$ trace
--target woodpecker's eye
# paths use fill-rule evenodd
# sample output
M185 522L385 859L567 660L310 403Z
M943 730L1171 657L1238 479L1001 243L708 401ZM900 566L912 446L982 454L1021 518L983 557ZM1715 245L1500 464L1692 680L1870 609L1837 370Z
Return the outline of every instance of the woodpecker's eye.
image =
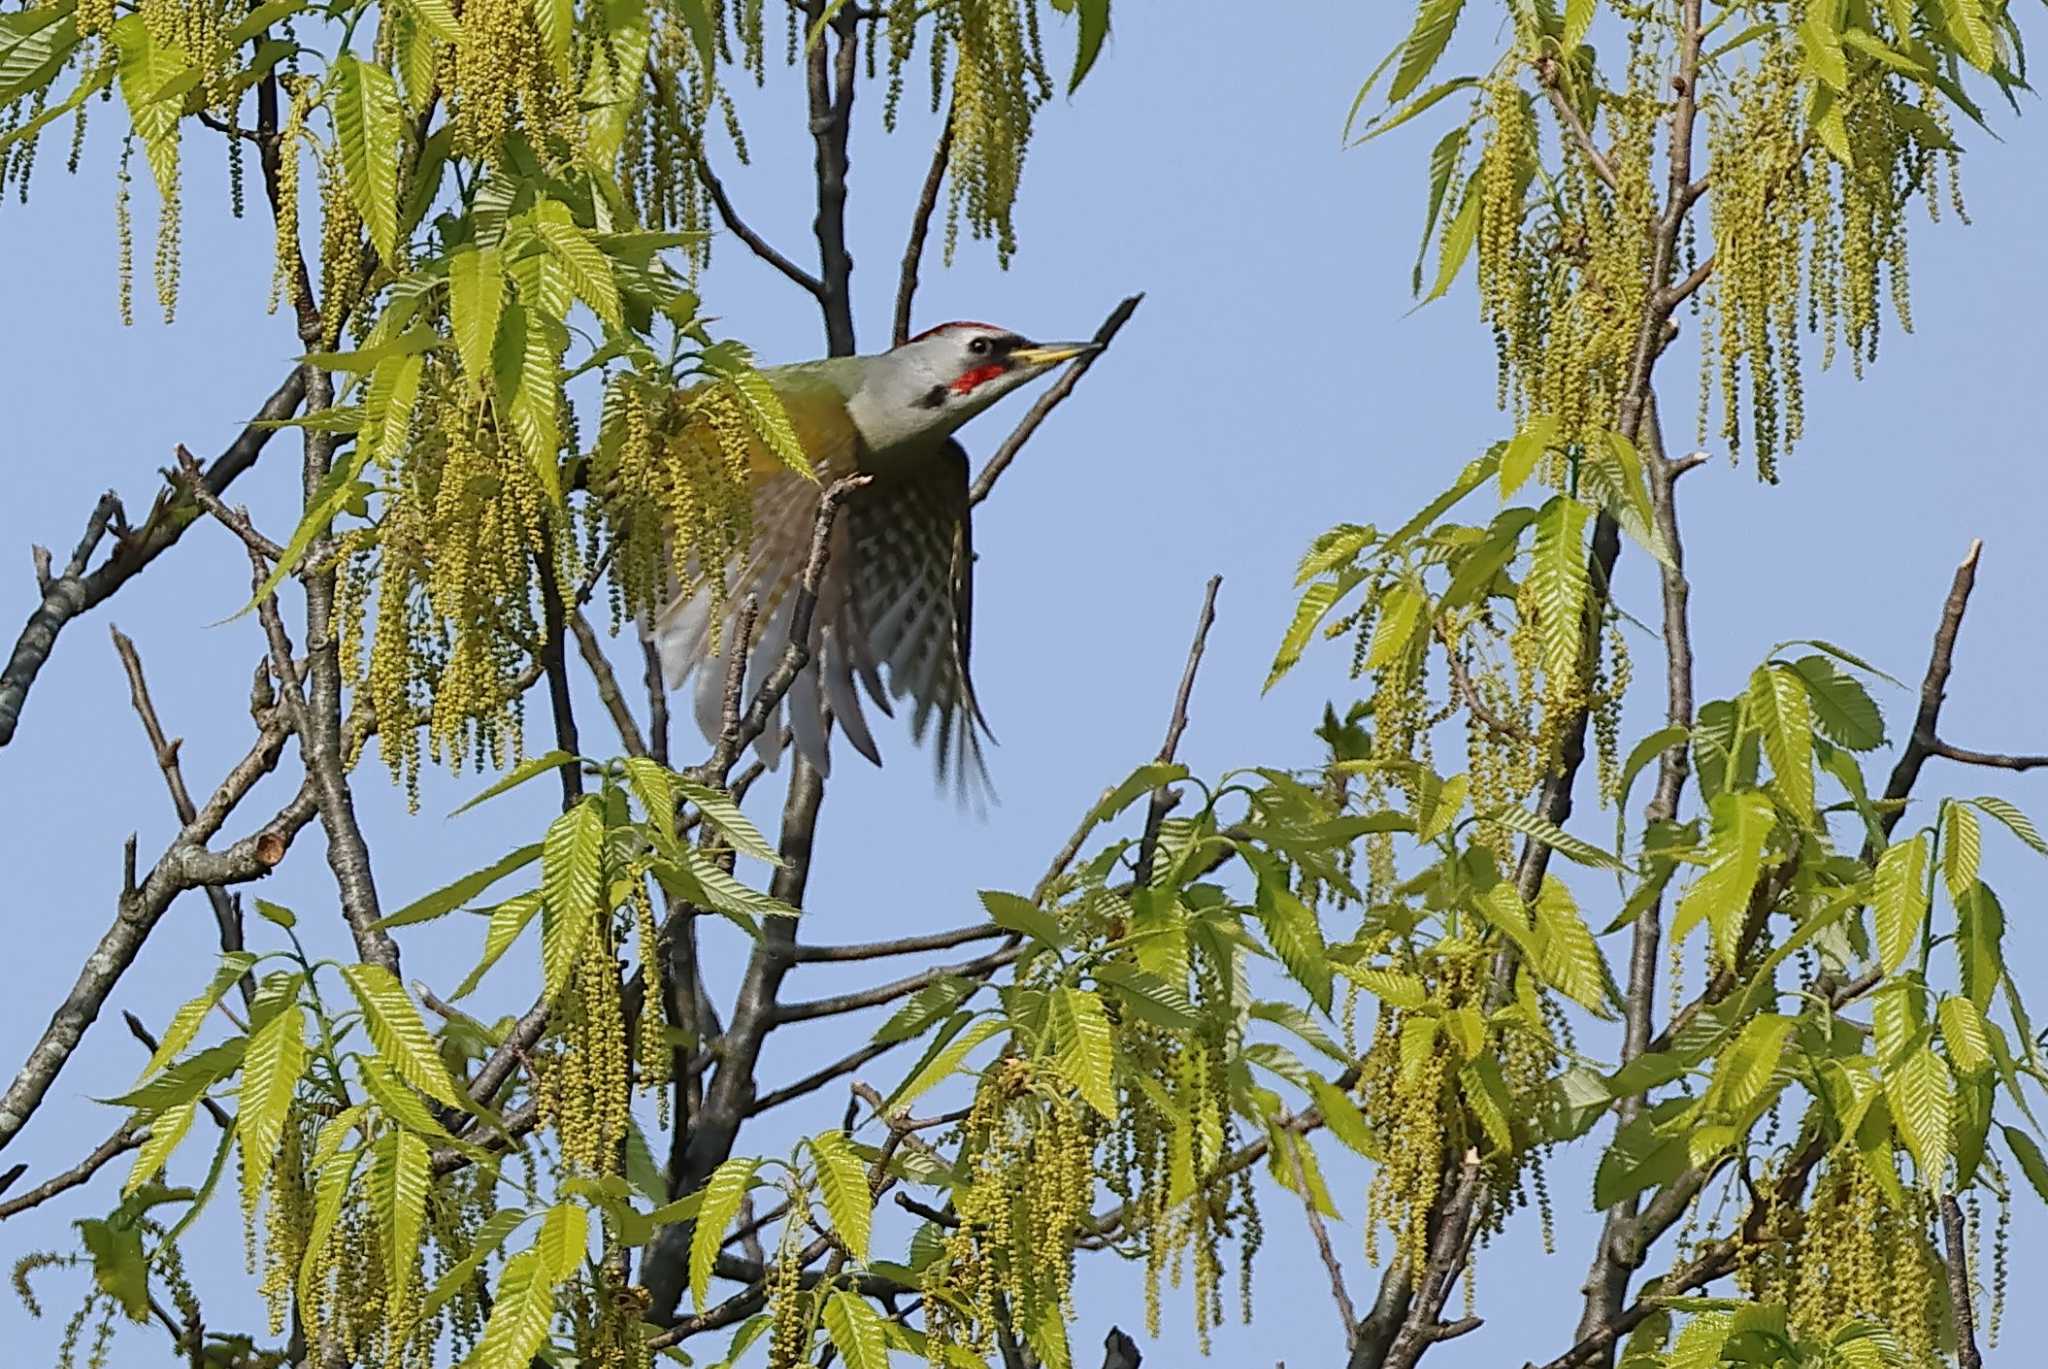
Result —
M974 355L986 355L990 349L990 341L985 337L977 336L968 343L968 350Z

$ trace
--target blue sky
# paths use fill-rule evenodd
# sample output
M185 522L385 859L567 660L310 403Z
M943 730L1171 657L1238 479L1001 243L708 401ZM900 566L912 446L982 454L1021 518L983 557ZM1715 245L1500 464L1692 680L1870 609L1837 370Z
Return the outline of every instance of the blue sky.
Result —
M1265 23L1125 0L1109 52L1079 96L1043 112L1017 216L1023 248L1009 274L968 242L951 272L927 268L918 319L986 318L1038 336L1084 335L1127 292L1148 297L1114 349L1042 431L978 515L976 678L1000 743L990 758L1003 803L986 822L952 808L899 732L881 732L887 770L843 760L821 825L806 935L820 941L867 939L974 920L976 888L1028 888L1093 795L1157 748L1206 576L1226 576L1183 756L1199 771L1313 761L1312 723L1326 697L1350 698L1345 647L1324 648L1268 697L1259 694L1302 545L1331 522L1405 517L1504 429L1493 405L1492 350L1465 287L1413 316L1407 296L1432 120L1363 149L1342 150L1338 132L1357 83L1406 26L1396 8L1314 0ZM1916 227L1914 336L1890 328L1873 377L1813 376L1808 437L1774 489L1718 459L1682 487L1702 698L1731 693L1776 641L1824 636L1917 683L1948 577L1973 536L1987 544L1944 715L1951 740L1984 749L2048 750L2039 521L2048 501L2038 414L2048 276L2038 244L2040 128L2004 115L2001 144L1971 129L1965 182L1976 224ZM68 551L97 492L115 486L139 516L176 442L210 456L285 373L297 348L287 320L262 315L271 265L267 226L229 220L215 143L191 139L181 317L165 330L143 298L128 330L115 315L111 120L99 112L85 170L69 179L48 146L28 205L0 210L0 248L11 265L0 352L14 493L0 508L0 621L20 622L36 600L27 544ZM224 533L202 526L148 575L67 632L0 761L16 972L0 1012L0 1060L19 1062L113 913L122 837L136 831L147 862L175 828L106 632L113 621L136 639L195 791L211 785L249 741L240 703L261 648L253 621L211 628L247 596L246 562ZM86 1096L118 1092L144 1061L117 1011L161 1025L212 964L212 915L196 893L179 901L34 1122L8 1150L36 1182L105 1137L119 1118ZM1545 1259L1526 1223L1479 1261L1482 1331L1431 1354L1448 1367L1543 1359L1566 1345L1584 1267L1590 1142L1555 1162L1561 1254ZM390 906L533 837L548 814L542 787L448 821L475 781L430 777L417 818L370 761L356 783ZM864 87L850 181L862 344L884 342L907 215L930 152L928 124L881 136L878 89ZM1293 1205L1269 1194L1257 1325L1219 1333L1218 1364L1331 1363L1339 1341L1324 1282ZM756 164L726 176L747 220L800 260L809 249L809 149L793 81L773 70L769 92L743 100ZM821 334L810 303L727 239L705 286L706 306L771 362L815 355ZM2041 873L1994 832L1985 864L2011 915L2007 954L2020 975L2048 980L2048 944L2029 896ZM263 896L294 906L331 953L343 950L316 827ZM214 1325L249 1319L230 1204L220 1205L194 1262ZM1099 1256L1082 1281L1080 1342L1093 1346L1111 1321L1142 1331L1136 1279ZM113 1177L0 1228L0 1256L69 1243L63 1224L112 1202ZM469 965L478 929L451 918L407 942L407 972L446 992ZM763 1075L769 1087L841 1052L856 1026L844 1020L775 1037ZM289 530L296 468L282 445L235 489L274 535ZM2048 781L1932 764L1921 792L2002 793L2048 819ZM50 1320L31 1326L13 1299L0 1299L0 1341L50 1352L81 1283L46 1274ZM2020 1200L2014 1288L2040 1283L2039 1208ZM1654 621L1654 583L1631 554L1618 587L1636 616ZM483 1009L518 1011L531 988L510 965L485 986ZM1690 346L1666 363L1666 412L1691 413ZM985 455L1024 407L1020 398L966 430L969 450ZM115 1365L165 1363L162 1339L131 1331L116 1342ZM2048 1315L2023 1298L2008 1313L2010 1344L2048 1336ZM1193 1351L1170 1294L1167 1333L1149 1362L1182 1363ZM230 829L248 831L289 795L274 777ZM799 969L788 991L805 998L846 984L824 967ZM1363 1173L1332 1164L1340 1207L1361 1211ZM138 245L145 291L154 197L138 189ZM800 1125L834 1126L843 1096L829 1091ZM608 746L602 715L584 699L586 749ZM1911 712L1907 694L1883 692L1895 736ZM1334 1228L1340 1250L1360 1250L1356 1220ZM1352 1295L1369 1300L1372 1278L1353 1258ZM1638 632L1639 679L1659 651ZM758 1146L772 1151L794 1132L766 1128ZM1656 725L1639 707L1630 737Z

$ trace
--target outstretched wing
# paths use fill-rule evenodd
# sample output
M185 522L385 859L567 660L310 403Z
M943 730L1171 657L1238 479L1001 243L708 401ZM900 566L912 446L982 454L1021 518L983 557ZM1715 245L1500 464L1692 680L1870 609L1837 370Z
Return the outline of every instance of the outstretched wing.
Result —
M815 766L829 771L825 707L855 748L878 765L881 759L864 711L862 693L888 715L894 700L910 699L912 735L920 741L933 730L936 772L965 794L988 787L981 741L988 731L974 694L969 669L973 564L969 531L967 459L959 445L949 442L926 459L892 466L850 496L835 523L811 631L811 660L785 698L790 737ZM755 486L753 543L743 564L727 574L727 594L716 608L707 585L665 607L652 632L671 689L694 677L695 714L708 740L717 735L736 619L749 595L759 603L759 617L743 680L749 698L786 653L823 487L790 472L776 472ZM781 708L756 746L771 766L780 757ZM825 483L852 469L852 462L826 459L816 463Z

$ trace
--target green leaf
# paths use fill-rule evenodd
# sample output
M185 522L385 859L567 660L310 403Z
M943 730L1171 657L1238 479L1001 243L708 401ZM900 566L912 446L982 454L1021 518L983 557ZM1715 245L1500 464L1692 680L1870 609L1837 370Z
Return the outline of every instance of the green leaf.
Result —
M888 1369L889 1353L885 1325L879 1313L864 1299L855 1293L836 1289L826 1300L822 1312L823 1323L847 1369Z
M549 772L562 765L579 763L579 758L566 752L556 750L528 759L487 788L450 812L450 817L461 814L538 776Z
M1767 664L1753 673L1749 690L1750 715L1761 729L1764 747L1771 760L1776 789L1793 813L1809 823L1814 819L1815 783L1813 764L1813 725L1811 709L1801 675L1783 665Z
M1560 691L1576 681L1584 635L1583 622L1589 589L1583 534L1591 512L1586 505L1563 494L1551 498L1539 515L1526 586L1535 607L1545 675L1553 692Z
M2024 812L2010 801L1994 796L1984 796L1969 801L1976 807L1999 821L2026 845L2043 856L2048 856L2048 844Z
M386 263L397 262L398 144L405 125L396 84L388 71L345 52L331 66L332 92L330 103L346 185L376 250Z
M1952 997L1943 998L1937 1009L1937 1019L1951 1064L1964 1075L1975 1075L1990 1067L1993 1062L1985 1020L1976 1005L1968 997Z
M1753 791L1717 793L1708 805L1712 820L1707 849L1707 865L1678 904L1670 934L1674 944L1682 941L1693 926L1706 921L1717 952L1726 963L1734 963L1749 899L1760 874L1764 847L1776 823L1770 802L1763 794Z
M317 540L324 535L335 518L349 507L360 495L355 486L373 453L359 442L347 461L337 462L309 502L307 510L278 560L248 602L234 616L239 617L254 609L293 573Z
M990 1038L1010 1027L1002 1018L984 1017L930 1053L887 1101L886 1110L892 1111L906 1106L957 1070L968 1054Z
M1521 427L1502 455L1499 474L1500 495L1503 501L1512 497L1527 480L1546 450L1556 445L1558 438L1558 420L1551 414L1533 414Z
M1951 800L1944 804L1944 830L1942 842L1943 874L1952 899L1960 903L1977 881L1982 849L1981 829L1975 813L1969 805Z
M497 905L490 912L481 959L453 993L452 998L458 1001L474 991L484 974L495 964L517 939L541 908L543 899L537 891L520 895Z
M340 973L362 1010L366 1031L380 1058L395 1074L426 1095L451 1107L462 1107L463 1100L417 1010L395 977L381 965L363 963L343 966Z
M1270 1022L1287 1030L1323 1054L1343 1065L1351 1064L1352 1055L1336 1042L1310 1015L1294 1004L1274 1001L1259 1001L1250 1006L1249 1015L1252 1019Z
M1260 871L1255 909L1269 943L1291 976L1307 990L1313 1002L1325 1012L1329 1011L1333 984L1326 944L1317 914L1287 887L1286 875L1269 857L1255 863Z
M1805 19L1799 26L1799 34L1809 71L1836 91L1847 91L1848 74L1838 15L1838 0L1808 0Z
M1612 975L1594 937L1563 882L1547 875L1536 902L1534 924L1538 942L1538 973L1552 985L1598 1017L1610 1017Z
M1059 1069L1090 1106L1107 1119L1116 1117L1116 1093L1113 1078L1114 1049L1110 1026L1098 994L1070 986L1062 986L1051 996L1052 1019Z
M1319 581L1310 585L1303 593L1291 622L1283 638L1263 687L1267 692L1300 660L1317 628L1338 600L1357 581L1348 579Z
M139 1078L147 1079L165 1066L189 1045L196 1036L206 1017L220 1000L257 962L258 957L251 953L237 951L222 954L220 967L205 991L180 1007L172 1018Z
M772 866L781 866L783 862L775 847L743 813L728 792L677 777L675 789L702 813L705 818L736 851ZM626 764L630 775L639 761L629 760Z
M1932 8L1938 12L1949 35L1964 59L1981 71L1991 72L1997 64L1997 48L1993 30L1977 0L1933 0Z
M305 1069L308 1053L304 1042L305 1014L299 1004L293 1001L252 1034L245 1057L235 1127L242 1154L243 1204L245 1215L254 1213L279 1152L279 1145L299 1080Z
M2048 1204L2048 1160L2031 1136L2018 1128L2001 1124L2000 1129L2019 1166L2044 1202Z
M708 906L720 911L751 917L799 917L801 910L750 887L738 880L707 854L695 847L683 852L688 873L704 892Z
M1048 945L1056 946L1064 944L1065 937L1056 919L1030 900L1010 893L984 890L978 896L995 924Z
M1479 173L1475 171L1466 179L1457 213L1440 238L1438 274L1429 293L1422 302L1427 303L1443 296L1454 282L1476 240L1480 208L1483 198L1479 188Z
M1597 9L1596 0L1565 0L1561 45L1563 52L1568 55L1575 51L1584 40L1590 28Z
M1884 974L1894 973L1903 964L1921 934L1928 912L1925 877L1929 846L1924 833L1888 847L1880 857L1876 868L1872 900L1879 965Z
M618 288L610 262L585 233L570 223L536 222L534 231L561 264L576 295L615 333L625 329ZM544 7L550 0L538 0Z
M1089 825L1098 825L1114 817L1139 797L1161 787L1187 779L1190 773L1185 766L1175 763L1153 762L1138 766L1127 779L1103 797L1089 816Z
M1388 590L1381 600L1365 668L1374 670L1390 665L1402 657L1407 650L1428 602L1427 595L1414 585L1400 584Z
M1956 949L1962 989L1981 1011L1987 1009L2004 974L2002 943L2005 920L2003 910L1994 892L1980 880L1957 905Z
M1078 19L1078 32L1075 64L1069 82L1068 91L1070 95L1076 91L1097 60L1109 31L1110 5L1112 0L1076 0L1075 9Z
M565 78L570 75L569 55L574 23L573 0L529 0L541 50L558 75Z
M1784 1051L1784 1047L1796 1020L1778 1013L1762 1013L1751 1019L1718 1059L1707 1097L1709 1106L1740 1114L1764 1097Z
M493 375L492 362L504 306L504 280L501 250L496 246L464 245L449 256L449 307L451 324L462 366L472 387L481 389Z
M583 941L594 929L602 871L606 827L595 795L584 798L552 822L544 838L542 862L544 995L551 1000L562 992L578 958Z
M433 920L458 909L479 893L542 856L542 844L534 843L517 849L491 865L467 875L424 896L378 922L378 927L391 928Z
M1575 863L1602 870L1619 870L1622 864L1616 857L1601 849L1570 835L1546 819L1518 807L1508 806L1488 812L1486 818L1552 848Z
M402 1325L418 1271L426 1202L432 1178L430 1150L426 1138L409 1131L397 1131L381 1137L374 1148L371 1168L367 1176L367 1190L377 1225L387 1283L386 1318L395 1326Z
M147 1322L150 1313L149 1272L142 1246L142 1229L132 1222L85 1218L75 1224L92 1261L94 1280L98 1288L135 1323Z
M529 1216L522 1209L501 1208L492 1212L477 1230L462 1258L449 1268L427 1293L422 1308L421 1317L428 1318L467 1288L489 1258Z
M152 1113L196 1099L207 1091L213 1083L239 1069L250 1041L245 1035L200 1052L170 1067L137 1088L115 1098L103 1100L113 1105L132 1108Z
M701 1310L708 1306L710 1283L716 1259L726 1234L752 1184L759 1162L753 1158L733 1157L720 1164L707 1181L692 1237L689 1266L691 1291L695 1305Z
M1954 1105L1951 1075L1946 1065L1930 1047L1924 1045L1907 1055L1885 1080L1885 1090L1899 1134L1913 1156L1924 1184L1935 1186L1943 1182L1953 1142Z
M131 1196L158 1173L187 1133L198 1108L200 1100L195 1099L163 1109L149 1122L149 1136L140 1149L122 1190L123 1198Z
M174 44L159 45L140 15L128 15L115 22L110 33L118 52L118 79L123 98L129 109L135 132L144 142L146 155L159 191L167 204L176 201L179 185L179 143L183 98L170 98L169 91L185 77L198 75L187 54Z
M976 990L976 982L960 976L949 975L915 992L876 1032L873 1041L885 1044L912 1039L952 1012Z
M1317 1075L1311 1079L1311 1091L1324 1124L1341 1143L1360 1155L1376 1162L1381 1158L1379 1147L1364 1116L1348 1094Z
M857 1261L869 1260L873 1202L866 1166L843 1131L828 1131L810 1138L809 1145L818 1163L817 1174L825 1208L835 1231Z
M451 44L459 42L461 37L460 24L450 0L404 0L404 7L439 40Z
M563 1239L549 1244L546 1227L534 1246L512 1257L504 1266L493 1294L494 1302L488 1323L469 1360L474 1369L528 1369L537 1351L547 1341L556 1310L555 1289L572 1271L556 1272L554 1257ZM553 1227L560 1212L572 1212L581 1220L583 1209L564 1204L549 1211L548 1224ZM561 1227L566 1228L570 1219L563 1218Z
M1422 0L1415 23L1403 47L1401 58L1387 96L1389 104L1401 102L1417 88L1431 73L1451 39L1465 0Z
M1852 751L1865 752L1884 746L1886 740L1882 716L1863 685L1827 656L1812 653L1793 662L1791 667L1805 681L1815 723L1827 738Z
M1459 1077L1463 1093L1469 1105L1478 1118L1487 1137L1501 1153L1513 1153L1514 1142L1510 1120L1514 1105L1498 1063L1490 1056L1481 1055L1460 1070Z

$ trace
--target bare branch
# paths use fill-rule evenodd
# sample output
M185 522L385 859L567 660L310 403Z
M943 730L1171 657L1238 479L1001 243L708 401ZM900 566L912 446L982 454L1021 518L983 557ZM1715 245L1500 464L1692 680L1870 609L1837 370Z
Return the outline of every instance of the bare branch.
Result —
M1221 575L1212 575L1207 583L1196 630L1178 689L1166 736L1156 759L1161 765L1172 762L1187 724L1192 692L1210 629L1213 625L1215 603L1222 579ZM1150 885L1159 834L1165 818L1175 799L1166 785L1152 792L1136 859L1134 882L1140 889Z
M577 639L580 652L595 681L600 699L618 732L623 749L629 756L644 757L649 756L649 748L607 658L601 640L581 609L570 609L566 623Z
M96 505L80 543L87 560L109 520L115 523L118 540L106 561L88 574L82 563L44 586L42 600L29 618L0 675L0 747L12 741L27 694L54 647L58 635L70 621L102 603L179 540L200 511L189 495L166 488L160 492L141 528L124 532L117 506L102 517L106 496ZM305 396L306 374L297 367L260 408L255 418L206 470L203 484L216 495L252 466L275 430L266 424L292 416Z
M919 272L930 224L949 163L954 134L954 122L949 109L912 218L911 228L901 266L892 335L894 345L902 345L910 336L914 297L919 283Z
M150 696L139 655L132 641L110 623L110 634L129 681L133 706L141 720L158 765L165 778L179 822L188 825L197 819L197 810L186 787L179 760L180 740L167 739ZM242 950L245 944L241 909L233 898L221 887L209 884L205 890L215 916L222 952L230 953ZM245 975L239 985L245 1004L253 998L254 979Z
M0 1221L36 1207L61 1193L84 1185L102 1168L117 1157L143 1145L150 1136L148 1126L132 1118L124 1121L116 1131L73 1167L16 1197L0 1203Z
M1946 1254L1948 1289L1957 1344L1956 1349L1958 1369L1982 1369L1982 1358L1975 1336L1973 1302L1970 1291L1969 1268L1963 1218L1958 1202L1952 1193L1944 1193L1940 1200L1940 1211Z
M1095 350L1083 354L1070 363L1057 381L1042 394L1012 432L997 449L974 482L970 492L970 505L978 505L990 496L994 485L1053 409L1066 399L1142 302L1144 295L1140 293L1128 297L1118 304L1094 335Z
M1474 719L1498 735L1515 740L1527 740L1528 731L1511 720L1502 718L1485 704L1470 676L1465 662L1444 621L1439 618L1433 624L1436 636L1444 648L1452 687Z
M701 148L693 151L693 161L698 178L711 197L715 208L726 228L762 260L809 294L822 300L825 288L822 282L780 252L740 217L721 179L716 176Z
M200 463L182 443L175 448L176 469L166 469L161 472L168 483L185 491L199 506L273 563L283 560L284 549L255 528L245 509L229 509L220 497L206 488Z
M1559 85L1560 68L1554 57L1543 57L1537 63L1537 76L1559 120L1600 180L1611 189L1619 189L1619 181L1609 160L1597 147L1586 124Z
M902 1043L893 1042L870 1042L789 1085L758 1097L749 1107L749 1116L757 1115L814 1092L836 1079L843 1078Z
M294 838L316 812L311 781L264 827L217 853L204 845L255 782L274 767L286 735L281 729L266 733L234 769L192 823L187 824L140 885L122 892L114 922L85 961L76 982L0 1101L0 1148L12 1140L36 1110L112 991L171 902L182 891L211 884L241 883L264 876L282 860Z
M949 977L983 977L1018 960L1026 948L1018 942L976 960L935 967L871 988L819 999L783 1004L775 1008L774 1021L778 1025L843 1014L883 1005L909 995Z
M1937 739L1928 748L1931 755L1960 763L1984 767L2020 771L2048 766L2048 755L2011 755L1973 751L1951 745Z
M1327 1273L1346 1339L1347 1350L1355 1344L1358 1333L1358 1320L1346 1286L1341 1263L1334 1250L1325 1222L1317 1208L1297 1151L1290 1146L1287 1156L1295 1184L1302 1196L1304 1212L1320 1257Z
M979 940L995 939L1009 934L1007 930L989 921L947 931L882 941L831 946L798 944L794 955L798 963L857 961L948 949Z

